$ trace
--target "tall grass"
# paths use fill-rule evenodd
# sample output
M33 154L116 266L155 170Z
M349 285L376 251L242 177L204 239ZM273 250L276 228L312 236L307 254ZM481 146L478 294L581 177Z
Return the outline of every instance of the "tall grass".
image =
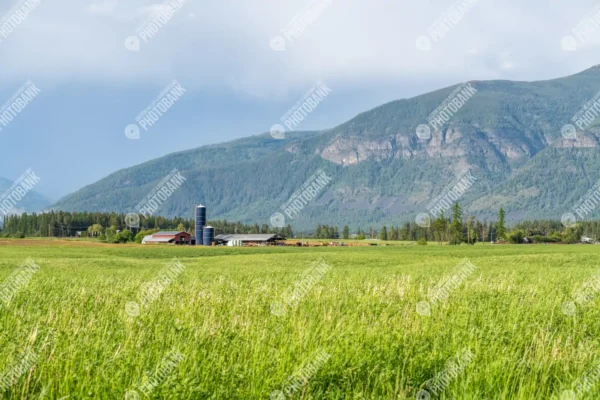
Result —
M190 399L267 399L320 352L327 352L331 357L295 392L294 398L319 399L414 399L418 391L464 349L470 349L476 358L442 391L440 398L469 399L547 399L559 396L592 367L600 355L600 312L595 299L571 317L560 312L562 303L571 299L571 292L598 271L600 246L480 246L476 247L412 246L365 248L192 248L50 244L22 244L16 241L0 247L0 283L30 256L42 268L8 305L0 309L0 373L12 367L27 348L39 355L34 366L12 382L0 397L11 399L31 398L120 399L157 372L169 351L178 350L185 358L163 378L149 398ZM428 291L466 256L478 269L439 306L433 306L429 317L416 313L416 304L427 299ZM320 256L333 268L300 299L297 306L279 317L270 313L271 306ZM175 256L187 269L135 318L125 313L125 303L136 299L147 283L153 281L164 265ZM595 387L587 394L591 399L600 395Z

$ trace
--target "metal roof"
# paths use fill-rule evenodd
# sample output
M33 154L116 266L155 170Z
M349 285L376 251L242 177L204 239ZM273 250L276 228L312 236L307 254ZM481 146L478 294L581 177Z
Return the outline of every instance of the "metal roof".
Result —
M186 233L188 232L180 231L160 231L158 232L153 234L153 236L175 236L182 233Z
M158 238L154 238L154 237L149 235L149 236L144 237L143 241L142 239L142 244L149 243L169 243L169 242L174 240L176 238L172 237Z
M249 241L267 241L273 239L277 239L284 240L284 237L276 234L222 234L216 236L214 240L230 241L234 240Z

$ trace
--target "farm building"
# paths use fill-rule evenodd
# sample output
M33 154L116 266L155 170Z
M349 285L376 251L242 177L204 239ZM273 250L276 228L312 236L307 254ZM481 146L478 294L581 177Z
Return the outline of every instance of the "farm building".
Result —
M151 235L147 236L142 240L142 244L165 244L184 245L188 245L192 244L192 240L190 234L186 232L172 231L161 231Z
M216 236L215 239L216 244L232 246L234 245L238 246L249 245L247 246L256 245L278 245L287 239L281 235L273 234L222 234Z

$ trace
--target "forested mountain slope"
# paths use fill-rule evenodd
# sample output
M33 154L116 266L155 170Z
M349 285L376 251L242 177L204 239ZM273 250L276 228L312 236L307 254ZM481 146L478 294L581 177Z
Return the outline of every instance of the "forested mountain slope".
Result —
M66 210L130 212L170 170L177 168L187 180L158 212L166 216L191 216L195 203L207 204L211 220L224 218L246 222L268 222L270 216L318 169L322 168L333 179L328 187L295 218L287 221L295 227L314 227L317 223L358 226L403 222L426 210L427 204L443 192L445 186L468 168L478 180L461 198L461 203L468 214L484 218L494 216L501 205L506 209L509 220L540 218L560 218L600 177L600 129L593 123L573 139L562 137L561 130L600 90L600 67L594 67L579 74L559 79L538 82L474 81L469 84L478 91L440 130L432 129L430 139L420 139L415 133L417 128L456 88L450 87L413 98L395 101L363 113L345 123L326 131L288 133L283 141L266 134L169 155L113 174L60 200L54 207Z

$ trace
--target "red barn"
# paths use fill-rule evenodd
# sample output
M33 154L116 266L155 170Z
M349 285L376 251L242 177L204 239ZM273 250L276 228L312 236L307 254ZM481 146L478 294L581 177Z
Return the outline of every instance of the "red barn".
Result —
M189 233L181 231L161 231L151 235L147 236L143 239L142 244L163 244L186 245L191 245L191 236Z

